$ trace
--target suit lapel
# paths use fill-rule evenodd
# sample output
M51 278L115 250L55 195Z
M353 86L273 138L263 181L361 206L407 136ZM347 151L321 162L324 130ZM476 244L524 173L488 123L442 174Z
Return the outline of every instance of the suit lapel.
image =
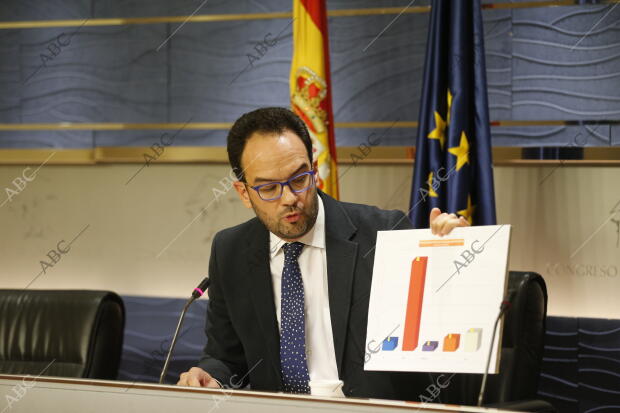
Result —
M351 302L351 298L358 244L350 240L357 230L340 204L334 199L319 191L324 204L328 289L331 324L339 376L342 377L342 366Z
M270 361L271 366L275 369L276 377L280 377L279 336L273 291L271 274L269 260L269 233L259 220L256 218L254 224L247 237L247 270L250 280L249 284L250 288L249 295L253 301L254 307L263 335L263 341L268 348ZM281 386L281 378L279 380L278 386Z

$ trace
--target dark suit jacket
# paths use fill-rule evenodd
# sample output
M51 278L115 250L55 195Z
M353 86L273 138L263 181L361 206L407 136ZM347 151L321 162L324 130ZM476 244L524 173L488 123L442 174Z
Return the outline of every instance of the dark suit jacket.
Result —
M256 217L244 223L217 233L213 240L209 269L210 285L206 329L208 341L199 366L225 385L235 385L248 376L253 390L282 391L279 354L279 337L269 260L269 232ZM332 330L339 378L344 381L343 393L347 396L416 400L418 386L413 386L413 375L406 373L374 372L364 371L364 365L367 319L377 230L411 229L410 220L400 211L386 211L370 206L340 202L319 191L324 204L328 288Z

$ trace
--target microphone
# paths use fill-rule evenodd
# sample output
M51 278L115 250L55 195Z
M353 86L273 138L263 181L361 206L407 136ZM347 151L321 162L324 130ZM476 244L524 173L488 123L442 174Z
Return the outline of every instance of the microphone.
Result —
M175 333L166 357L164 365L159 380L159 384L163 384L168 368L171 357L181 328L187 311L189 307L194 301L202 296L207 290L210 284L210 279L207 277L195 288L190 297L184 306L181 314L179 318Z
M510 293L508 298L503 300L500 306L500 310L494 324L494 328L493 328L491 344L489 349L487 361L478 398L478 402L477 406L481 407L483 402L484 394L486 388L486 384L487 380L489 367L492 354L496 332L498 325L499 321L511 307L513 302L516 295L516 289Z

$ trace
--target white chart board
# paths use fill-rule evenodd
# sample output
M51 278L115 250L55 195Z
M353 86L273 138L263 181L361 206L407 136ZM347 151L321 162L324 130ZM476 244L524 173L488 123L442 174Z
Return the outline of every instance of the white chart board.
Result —
M493 326L505 293L511 226L507 225L456 228L447 237L434 236L429 229L388 231L378 231L373 273L366 342L365 370L471 373L483 373L490 348ZM496 373L499 362L498 352L502 332L501 323L496 334L490 368L490 373Z

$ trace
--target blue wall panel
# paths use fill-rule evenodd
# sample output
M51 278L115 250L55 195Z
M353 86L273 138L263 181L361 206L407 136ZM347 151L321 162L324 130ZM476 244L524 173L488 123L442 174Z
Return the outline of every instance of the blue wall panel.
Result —
M112 26L14 29L0 30L0 123L116 122L125 123L204 122L231 122L244 112L266 105L288 106L290 60L292 51L291 19L260 19L201 23L165 23ZM618 145L617 128L609 126L620 116L620 97L616 91L620 74L620 40L617 27L620 9L609 5L484 10L490 115L492 120L571 120L602 120L604 125L589 125L587 146ZM336 122L416 121L418 116L429 13L406 13L399 16L394 14L329 18L334 113ZM81 0L25 1L6 0L0 4L0 20L8 21L129 17L186 16L195 11L199 14L290 12L291 0L244 1L154 0ZM164 131L33 132L0 131L0 148L86 148L94 146L147 146ZM580 126L493 127L494 146L569 146ZM226 131L194 131L182 134L176 145L224 146ZM406 7L411 1L391 0L378 1L329 0L328 6L331 10L371 7ZM337 140L339 146L355 146L374 130L337 130ZM416 128L390 130L390 137L383 145L414 145ZM58 47L54 56L49 52L50 43ZM256 46L268 38L272 46ZM42 64L42 54L52 56ZM429 4L426 0L413 6Z

